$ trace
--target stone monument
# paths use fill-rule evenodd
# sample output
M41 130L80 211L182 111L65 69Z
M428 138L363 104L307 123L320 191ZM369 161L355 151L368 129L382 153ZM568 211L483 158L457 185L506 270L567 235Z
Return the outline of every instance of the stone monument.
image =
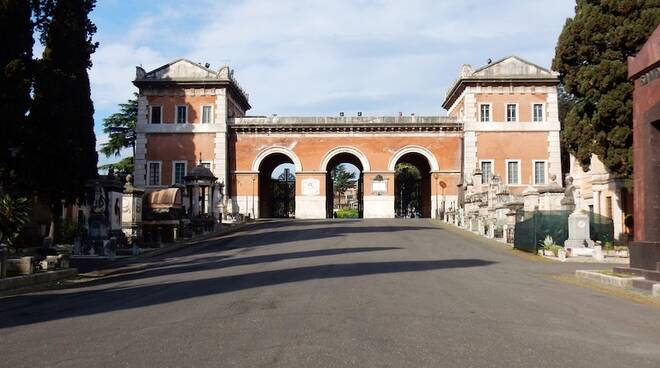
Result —
M134 249L134 254L138 249L138 244L141 238L142 208L142 199L144 194L144 190L137 188L133 186L133 176L129 174L126 178L122 200L122 210L121 223L122 229L128 240L129 245Z
M569 237L564 244L564 248L571 251L571 255L588 255L585 253L580 251L581 248L593 248L594 244L590 237L589 219L589 215L583 212L579 207L580 194L577 191L577 203L574 204L575 210L569 215L568 220Z
M575 192L576 188L573 184L573 178L570 176L566 176L566 187L564 191L564 197L560 202L562 210L570 211L574 211L577 207L575 201Z
M660 280L660 143L660 85L660 29L659 25L649 39L641 49L637 55L628 59L628 76L634 82L633 103L633 158L634 202L634 241L629 245L630 253L630 268L644 271L645 276L649 280L651 275L656 280Z

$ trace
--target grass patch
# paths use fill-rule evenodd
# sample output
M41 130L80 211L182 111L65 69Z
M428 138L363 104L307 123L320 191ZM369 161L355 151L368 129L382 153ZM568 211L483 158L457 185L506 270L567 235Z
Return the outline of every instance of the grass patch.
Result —
M578 278L573 275L565 274L557 275L550 276L550 278L563 283L572 285L577 287L588 288L604 294L629 300L641 304L660 308L660 299L633 289L624 289L612 286L605 285L597 282Z
M625 278L635 277L636 275L631 273L627 273L615 272L612 270L594 270L594 272L600 273L605 275L610 276Z

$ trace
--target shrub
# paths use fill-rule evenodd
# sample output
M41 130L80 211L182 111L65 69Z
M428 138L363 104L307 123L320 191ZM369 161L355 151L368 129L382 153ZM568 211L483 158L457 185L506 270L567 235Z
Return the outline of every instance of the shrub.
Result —
M356 218L360 215L359 214L357 209L341 209L336 212L336 217L339 218Z
M12 247L16 247L14 243L18 237L22 228L30 222L30 204L27 198L22 197L14 198L7 194L0 196L0 243L4 243Z
M544 250L551 251L554 255L555 257L558 256L559 250L563 249L563 247L555 243L553 239L550 235L546 235L546 237L539 243L543 248Z

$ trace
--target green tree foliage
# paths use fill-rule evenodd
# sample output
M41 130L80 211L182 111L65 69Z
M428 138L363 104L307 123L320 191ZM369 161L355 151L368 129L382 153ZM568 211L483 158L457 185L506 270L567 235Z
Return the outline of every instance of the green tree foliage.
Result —
M5 188L18 186L17 169L21 164L23 155L24 140L26 128L26 118L31 102L30 91L32 80L32 72L31 74L33 40L32 3L26 0L0 0L0 33L3 37L3 44L0 48L0 111L2 112L0 140L0 186Z
M333 182L334 190L339 196L339 203L341 207L341 196L349 189L355 188L357 182L356 173L348 170L344 164L341 164L331 171L331 177Z
M109 134L109 141L101 146L101 151L106 157L115 156L119 156L122 149L128 148L132 148L135 141L135 128L137 121L137 111L138 107L137 100L137 93L135 93L133 99L129 99L126 103L119 104L120 111L104 119L103 125L105 133Z
M22 197L14 198L8 194L0 195L0 242L11 246L15 246L14 242L18 237L22 229L30 220L30 203L26 198Z
M566 114L562 136L567 148L579 161L584 168L589 167L591 154L596 154L612 173L622 177L630 177L632 170L632 84L627 78L627 57L636 54L660 22L660 2L656 0L577 0L575 17L567 19L559 39L552 68L560 73L560 79L567 93L575 97L574 102Z
M30 120L32 127L32 162L35 166L32 170L32 176L41 197L55 205L62 199L72 201L84 193L84 185L89 179L97 176L97 154L95 146L94 124L93 117L94 110L90 95L90 86L88 70L91 66L90 57L98 45L91 40L96 28L88 17L95 5L95 0L46 0L41 3L40 14L41 41L45 46L42 58L39 62L35 78L34 93L34 104Z

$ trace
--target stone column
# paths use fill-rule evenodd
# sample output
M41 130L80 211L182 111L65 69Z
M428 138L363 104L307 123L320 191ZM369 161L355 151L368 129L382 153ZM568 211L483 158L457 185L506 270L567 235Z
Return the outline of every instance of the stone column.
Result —
M593 197L594 213L601 215L602 215L601 208L601 190L597 190L593 192ZM579 204L582 205L582 203Z

